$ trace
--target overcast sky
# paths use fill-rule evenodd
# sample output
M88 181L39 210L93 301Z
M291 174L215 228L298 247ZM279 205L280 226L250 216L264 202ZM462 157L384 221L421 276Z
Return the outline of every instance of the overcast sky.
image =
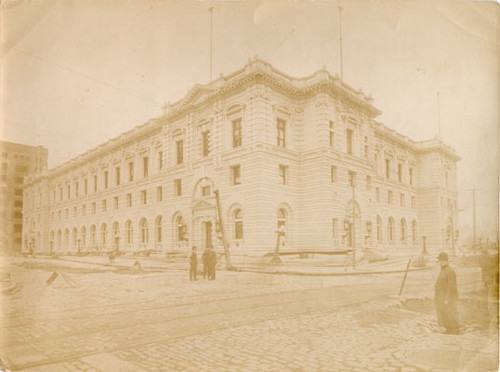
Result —
M104 0L3 0L1 6L1 108L0 135L3 140L47 147L49 151L49 168L53 167L160 114L163 103L180 99L195 84L209 82L209 7L214 6L214 76L231 73L256 55L288 74L298 77L309 75L324 66L334 74L339 73L338 1L230 1ZM350 1L341 1L345 82L372 95L376 105L383 113L378 120L415 140L430 139L438 134L438 114L436 92L440 91L442 138L459 154L460 225L471 224L472 187L478 188L477 201L478 224L498 226L498 198L499 50L499 6L492 2L424 1Z

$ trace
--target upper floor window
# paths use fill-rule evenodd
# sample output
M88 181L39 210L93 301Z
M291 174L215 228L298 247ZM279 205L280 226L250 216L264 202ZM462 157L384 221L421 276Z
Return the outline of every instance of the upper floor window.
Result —
M331 166L331 182L334 183L337 181L337 167L335 166Z
M163 198L162 197L162 186L157 186L157 201L160 202L161 202Z
M107 176L109 176L108 171L104 171L104 189L107 189L108 187L109 182L107 181L109 181L109 177Z
M133 181L134 177L134 162L129 162L128 165L129 181Z
M392 191L390 190L388 190L388 204L392 204Z
M414 208L416 207L416 200L415 196L411 196L411 207Z
M279 176L283 185L287 184L287 166L279 164Z
M209 136L210 132L207 130L206 130L201 133L202 135L202 156L208 156L210 151L209 146Z
M120 185L120 181L121 171L120 167L116 167L115 170L116 176L115 174L116 178L115 176L116 181L116 185Z
M352 171L349 171L348 173L349 185L352 187L354 187L356 183L356 173Z
M405 194L401 193L400 196L400 206L403 207L405 206Z
M98 179L97 175L95 175L93 176L94 182L94 192L97 192L97 183Z
M242 122L240 117L239 119L233 120L232 123L232 137L233 149L242 145Z
M387 179L391 178L390 177L390 159L386 159L385 162L385 172L386 170L385 174Z
M132 205L132 195L133 194L129 193L126 195L127 207L131 207Z
M88 191L88 181L86 177L84 180L84 194L87 195Z
M448 188L449 174L448 172L445 172L445 187Z
M364 159L368 159L369 157L369 153L368 138L367 136L364 136Z
M70 185L67 185L67 199L69 200L71 196L71 189Z
M277 119L277 146L282 147L286 147L286 141L285 143L286 133L286 121L282 119Z
M117 210L119 206L119 197L117 196L115 196L113 200L114 202L114 209Z
M366 186L367 190L370 190L371 188L371 176L366 176Z
M75 182L75 196L78 197L79 195L79 183L77 182Z
M376 201L379 202L380 202L380 188L378 187L376 187Z
M241 180L240 165L233 165L235 166L231 166L231 171L232 183L233 185L237 185L241 184Z
M142 159L143 171L143 177L148 177L149 173L149 158L146 156L145 155Z
M334 123L333 121L329 121L329 145L330 147L334 147Z
M346 148L347 154L352 155L353 153L353 130L349 129L347 129L346 134Z
M183 162L183 140L180 140L176 141L176 164L182 164Z
M413 177L413 168L409 168L409 181L410 185L413 185L414 180Z
M163 167L163 151L158 151L158 170L161 170Z
M146 205L147 203L147 191L145 190L141 190L141 201L143 205Z
M402 164L399 163L398 166L398 180L401 184L402 180Z
M182 183L181 179L178 179L174 180L174 192L175 196L181 196L182 194Z

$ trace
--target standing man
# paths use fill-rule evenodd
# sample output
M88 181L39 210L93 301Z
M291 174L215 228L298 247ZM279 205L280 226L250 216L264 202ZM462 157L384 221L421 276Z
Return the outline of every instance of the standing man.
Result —
M197 271L197 254L196 250L197 250L196 246L193 246L192 248L192 252L190 256L189 263L190 261L190 281L195 280L196 282L197 278L196 279Z
M459 330L457 310L458 296L456 277L455 271L449 267L448 260L448 254L444 252L441 252L438 257L438 261L441 267L441 271L435 284L435 297L438 325L443 326L445 329L447 334L458 334Z
M215 280L216 276L216 267L217 259L215 249L214 251L213 246L210 246L208 258L209 257L208 261L209 263L209 276L208 274L209 280Z

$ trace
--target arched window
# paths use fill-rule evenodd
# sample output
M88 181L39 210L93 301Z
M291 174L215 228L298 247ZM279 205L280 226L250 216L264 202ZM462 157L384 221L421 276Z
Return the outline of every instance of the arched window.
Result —
M417 241L417 224L415 220L413 220L412 223L412 241L415 242Z
M141 239L141 243L143 243L143 244L148 242L148 224L146 219L144 217L140 222Z
M156 241L157 243L161 243L162 241L162 216L158 216L156 219L155 223Z
M280 228L281 226L285 226L286 228L286 211L282 208L278 210L278 212L277 227Z
M132 244L133 240L133 231L132 222L129 220L127 220L126 223L126 243L128 244Z
M57 235L57 248L61 248L61 239L62 235L61 230L58 230Z
M96 246L96 226L94 225L92 225L90 231L90 236L91 246L94 247Z
M115 238L113 239L119 238L119 224L118 222L114 222L112 229L113 238Z
M378 242L382 242L382 220L380 216L378 214L376 219L377 223L377 240Z
M403 217L401 220L401 241L405 241L406 239L406 221Z
M77 227L73 228L72 235L72 240L73 248L77 249L77 228L75 228Z
M394 241L394 231L395 223L393 218L391 217L389 217L388 224L388 239L390 242Z
M81 231L81 243L82 247L85 247L86 245L86 227L84 226L82 226Z
M243 215L241 209L237 209L234 213L234 239L243 239Z
M106 244L107 227L105 223L101 225L101 242L104 247Z
M176 220L176 227L177 237L177 241L183 241L185 238L186 231L186 227L184 222L182 216L177 216L175 222Z

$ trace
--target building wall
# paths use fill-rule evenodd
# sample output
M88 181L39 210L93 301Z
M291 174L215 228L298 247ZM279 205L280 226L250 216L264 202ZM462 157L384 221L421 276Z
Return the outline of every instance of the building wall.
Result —
M129 251L149 249L162 250L184 250L193 245L204 247L210 242L220 249L217 224L218 219L214 190L219 190L221 213L227 240L233 252L259 254L275 250L278 225L285 224L286 234L281 245L282 250L313 249L349 249L353 245L349 233L354 211L356 248L389 249L394 252L415 253L421 249L421 236L426 233L431 250L447 249L445 232L448 219L446 208L432 208L442 197L452 205L456 205L456 155L441 143L412 141L375 121L378 112L372 105L372 100L322 71L303 79L294 79L278 72L262 61L252 61L241 70L208 86L197 86L182 100L166 108L166 113L50 171L42 172L29 178L25 209L28 226L24 231L24 249L29 249L30 241L38 251L112 250L117 248ZM241 143L234 147L233 130L241 122ZM237 222L243 221L243 237L236 237ZM177 156L179 140L182 144L183 161L178 164ZM355 175L355 202L349 177L350 171ZM133 162L133 181L129 180L129 162ZM239 166L239 182L234 183L235 166ZM144 175L144 158L148 158L148 174ZM177 179L182 184L180 196L176 191ZM117 184L116 167L120 169L120 185ZM439 183L447 172L447 186ZM204 153L204 137L208 146L208 153ZM284 124L284 134L279 129L279 122ZM145 190L148 198L145 204L142 199ZM128 193L132 198L132 206L128 205ZM392 194L392 201L387 200L389 190Z
M1 228L0 235L1 253L12 252L21 252L23 221L23 187L24 177L28 174L47 167L48 154L48 150L40 146L30 146L2 141L0 141L1 166L0 171L1 183L0 198L0 205L1 209L0 216L0 224Z

